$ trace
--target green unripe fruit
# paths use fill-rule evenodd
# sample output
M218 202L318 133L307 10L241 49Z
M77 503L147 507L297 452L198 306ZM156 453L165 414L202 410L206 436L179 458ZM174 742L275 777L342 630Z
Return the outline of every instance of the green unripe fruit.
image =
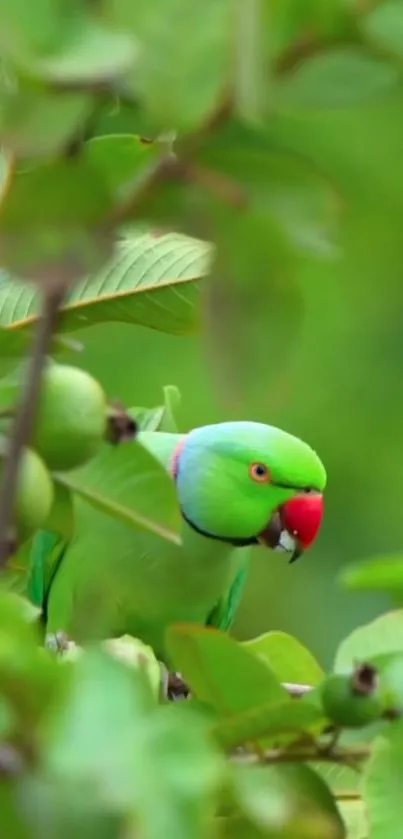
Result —
M360 690L356 678L356 674L346 675L333 674L326 678L321 687L321 695L323 707L327 717L339 728L360 728L375 722L382 717L384 709L380 694L376 684L372 689Z
M100 384L88 373L77 368L52 364L45 370L42 383L41 395L36 418L33 445L52 470L70 470L81 466L97 454L105 438L107 426L107 406L106 397Z
M54 489L52 480L44 462L36 452L26 447L22 454L19 466L15 512L15 523L19 540L24 541L36 530L42 527L49 514L54 498ZM0 481L2 476L4 460L1 456L5 454L5 441L1 441L0 449Z
M161 689L161 667L151 647L137 639L127 634L118 638L108 639L103 643L105 647L111 655L134 669L142 669L148 679L154 698L158 700Z

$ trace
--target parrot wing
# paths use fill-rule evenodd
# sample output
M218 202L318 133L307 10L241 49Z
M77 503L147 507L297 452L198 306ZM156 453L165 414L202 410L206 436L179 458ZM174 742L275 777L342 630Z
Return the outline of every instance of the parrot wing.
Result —
M210 614L207 621L207 625L214 627L223 631L228 631L231 627L233 623L244 592L245 585L249 569L249 563L247 560L241 567L234 579L226 595L221 598ZM241 549L237 549L237 555L241 553Z
M33 538L30 556L30 567L27 585L27 592L30 599L35 605L41 608L45 607L47 597L51 582L59 564L69 543L68 539L54 531L39 531Z

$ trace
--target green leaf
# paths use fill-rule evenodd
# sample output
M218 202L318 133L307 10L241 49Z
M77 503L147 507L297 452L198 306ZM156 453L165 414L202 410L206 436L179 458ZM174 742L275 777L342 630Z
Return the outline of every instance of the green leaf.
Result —
M125 814L127 824L140 825L144 839L158 839L163 832L181 839L205 837L205 807L211 808L224 768L223 760L207 737L205 723L195 714L189 718L176 707L155 707L141 673L94 649L81 655L73 664L75 676L70 697L47 727L46 770L64 783L83 786L103 810L106 804Z
M135 40L128 34L106 26L99 18L90 15L85 5L76 1L61 4L56 0L40 0L29 11L22 0L2 0L0 7L0 42L3 53L10 57L27 74L47 81L75 84L106 82L117 78L132 67L136 54Z
M40 630L38 624L38 609L24 597L19 596L15 592L0 590L0 694L9 702L18 720L18 730L21 736L32 735L32 727L37 725L42 715L47 713L64 688L64 680L60 677L55 663L40 646Z
M37 88L25 87L19 84L17 91L4 91L0 99L0 140L17 155L23 157L38 155L49 155L63 148L78 130L91 111L91 99L86 93L65 93L61 95Z
M44 57L34 63L29 62L30 69L40 78L53 83L86 85L98 82L109 82L120 77L132 68L135 60L137 51L135 42L128 33L117 31L106 25L99 19L93 19L89 17L80 19L77 25L77 29L68 36L55 54Z
M367 816L364 803L360 797L355 798L348 798L337 802L338 809L347 829L347 839L368 839L369 833L369 828Z
M138 725L144 724L144 720L154 704L150 687L144 673L140 670L129 669L125 664L99 649L95 649L78 656L72 663L72 685L65 702L46 719L44 733L45 744L44 759L47 770L68 782L73 780L81 784L95 783L102 796L114 803L128 802L133 794L134 751ZM108 683L108 691L101 687Z
M266 747L274 743L278 745L297 740L305 733L320 733L326 721L321 710L311 705L291 699L280 702L256 706L244 712L217 722L213 727L213 733L223 747L229 749L253 741L259 741L262 746Z
M110 134L102 136L94 137L85 143L83 150L83 156L93 167L99 170L107 183L110 190L116 199L125 197L125 188L133 189L138 181L139 183L148 171L150 166L155 165L156 158L161 152L161 144L146 142L136 135L128 134Z
M325 42L330 38L335 39L339 36L349 40L355 36L355 20L348 7L348 2L340 2L340 0L329 0L325 3L320 0L304 0L304 4L296 0L284 0L280 3L276 3L273 7L269 4L270 17L271 25L266 27L267 53L280 61L285 58L286 62L288 55L296 45L303 44L309 35Z
M372 755L365 768L363 788L363 796L369 819L371 839L395 839L400 833L403 817L403 800L401 790L401 780L403 769L403 730L402 721L394 724L389 737L380 737L374 746Z
M30 54L49 54L63 41L65 31L71 32L80 16L81 4L75 0L68 4L64 2L63 6L55 0L38 0L34 7L29 7L21 0L2 0L0 7L0 34L2 48L12 55Z
M310 652L295 638L281 631L271 631L242 644L250 651L268 663L272 670L282 682L302 683L314 686L319 684L325 676L324 672Z
M23 543L7 564L0 577L0 588L4 591L11 592L24 597L27 595L28 576L30 569L30 563L32 543L32 538Z
M179 528L180 524L180 516L174 484L166 471L152 455L138 442L132 441L115 447L106 443L100 453L86 465L68 473L58 473L54 475L54 480L72 492L76 493L97 509L136 530L147 530L180 546Z
M340 645L337 651L334 664L334 671L341 673L349 673L357 661L366 661L382 653L403 652L403 610L394 610L354 630Z
M213 629L191 624L177 624L168 628L166 635L166 643L169 655L175 667L182 675L198 699L211 705L224 715L239 713L269 702L280 702L288 698L287 693L268 666L249 653L245 648L226 634Z
M345 829L334 800L326 785L313 770L306 766L296 764L279 766L236 767L233 774L234 791L239 807L250 822L270 836L283 836L287 839L303 837L320 837L324 839L345 839Z
M176 413L179 407L181 400L181 395L177 386L173 385L167 385L163 387L164 397L164 412L159 429L166 432L175 433L179 433L179 427L177 421Z
M24 817L16 791L16 784L13 778L13 783L2 782L0 789L0 805L2 816L2 824L7 836L12 837L12 839L31 839L32 833L29 825Z
M24 814L26 823L29 827L29 839L34 835L46 839L51 839L56 836L60 839L69 839L73 836L77 839L120 839L122 832L122 816L111 808L100 807L95 792L73 781L69 783L47 773L37 771L26 775L19 781L15 795L18 806L18 812ZM20 839L19 834L15 835L11 830L9 835L16 839Z
M365 35L379 47L392 53L400 58L403 58L403 24L402 5L400 0L385 0L380 4L376 4L372 10L361 18L361 28Z
M313 762L310 765L328 786L335 797L348 798L359 796L359 792L361 783L361 777L356 770L349 767L338 764L317 763Z
M196 126L217 106L227 84L230 58L230 46L231 6L228 0L205 0L203 5L190 5L184 0L156 0L152 5L146 0L139 0L134 4L129 0L106 0L104 5L112 23L131 32L140 45L140 54L133 73L131 84L135 94L140 96L150 117L161 127L173 126L178 130L187 130Z
M3 376L13 371L20 359L25 357L30 346L30 335L18 333L0 327L0 374ZM15 398L18 393L18 387L14 381L0 381L0 403L2 409L10 407L14 404Z
M175 386L169 385L163 387L164 397L164 404L155 408L131 408L128 413L135 419L141 431L161 431L173 433L177 433L178 429L174 414L181 400L179 389ZM1 381L0 383L0 405L1 403Z
M36 279L42 282L54 284L63 281L68 284L102 265L114 250L111 234L102 229L112 199L107 185L96 169L80 158L53 161L21 172L15 172L9 181L0 206L0 242L3 266L24 279ZM18 293L18 289L14 288L14 294Z
M164 415L164 405L159 407L150 409L148 408L131 408L128 412L133 419L135 419L141 431L155 431L159 429Z
M100 273L75 286L61 312L59 328L69 332L101 322L119 322L140 324L155 329L174 334L189 334L198 328L198 314L196 308L199 301L199 291L198 282L210 268L211 244L174 233L156 236L151 232L135 234L117 244L115 256ZM14 324L20 328L25 327L37 318L39 309L39 297L33 285L16 284L14 280L4 278L0 284L0 323L4 325Z
M325 109L340 108L379 99L394 90L398 89L401 75L398 68L387 62L372 56L359 47L331 48L322 54L313 55L297 65L295 69L285 77L278 87L277 98L279 107L283 109L292 108Z
M204 719L195 714L187 714L185 709L172 705L159 708L150 721L140 739L136 768L134 792L135 826L140 820L146 839L160 839L165 833L176 839L206 839L206 819L214 812L218 791L226 775L226 768L222 755L218 753L206 732L207 727Z
M390 592L394 592L399 596L403 591L403 557L401 553L396 555L376 556L366 560L351 564L342 570L340 577L342 584L350 589L379 590L384 590Z
M30 327L25 331L17 331L0 327L0 376L11 376L14 372L17 376L17 367L19 369L21 360L25 360L31 349L32 343L32 328ZM18 395L19 391L19 377L0 380L0 409L11 407L15 404L15 399ZM51 353L58 354L65 351L69 347L69 342L60 336L53 335L51 343ZM12 288L15 295L19 288L19 284L12 280ZM0 279L0 289L2 288L1 277Z

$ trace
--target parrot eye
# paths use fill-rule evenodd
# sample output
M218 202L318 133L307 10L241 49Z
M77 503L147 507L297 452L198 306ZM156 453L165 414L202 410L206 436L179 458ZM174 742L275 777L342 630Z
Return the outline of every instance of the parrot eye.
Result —
M270 481L270 473L268 467L261 463L253 463L249 468L249 472L250 476L254 481L262 483L266 483Z

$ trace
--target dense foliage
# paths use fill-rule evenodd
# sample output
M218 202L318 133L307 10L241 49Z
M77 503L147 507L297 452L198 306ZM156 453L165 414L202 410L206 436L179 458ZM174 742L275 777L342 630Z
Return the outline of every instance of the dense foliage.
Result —
M74 530L74 495L134 529L143 528L179 544L179 518L173 485L161 466L135 441L136 428L177 430L180 390L166 385L159 406L122 406L96 382L73 369L83 327L116 322L179 336L203 332L205 377L212 373L226 407L243 404L250 417L260 415L268 392L283 387L307 314L302 279L340 263L351 236L351 218L368 220L370 170L363 156L349 156L354 136L331 137L323 151L306 127L306 115L369 107L402 92L403 6L402 1L306 0L205 0L199 5L181 0L34 0L0 0L0 130L1 154L0 247L2 270L0 285L0 535L2 563L0 602L0 823L9 839L136 839L227 837L231 839L395 839L401 829L403 748L403 610L391 611L348 634L337 650L331 673L325 673L309 650L289 634L275 630L241 644L220 631L185 625L171 626L166 639L172 659L192 691L187 701L167 702L163 673L150 648L127 636L83 649L61 636L54 650L44 648L39 612L26 598L29 548L37 527L69 534ZM393 592L396 605L402 606L403 570L401 555L375 557L345 569L342 582L351 588ZM391 240L395 242L403 182L386 168L377 186L393 207ZM87 427L75 427L74 399L88 400ZM142 358L129 358L136 378ZM332 139L338 151L332 166ZM372 225L362 223L365 238Z

